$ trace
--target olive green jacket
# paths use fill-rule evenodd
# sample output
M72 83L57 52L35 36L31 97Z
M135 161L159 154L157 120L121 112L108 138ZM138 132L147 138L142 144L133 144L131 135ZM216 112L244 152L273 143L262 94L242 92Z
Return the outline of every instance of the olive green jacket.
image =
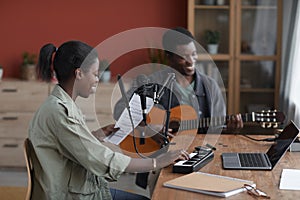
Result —
M106 179L115 180L118 178L128 165L130 161L130 157L114 152L96 139L91 133L86 124L82 113L75 103L71 98L60 86L56 85L52 93L37 111L30 124L29 131L29 138L34 146L33 166L34 164L33 200L54 199L60 200L69 199L111 199L110 191Z

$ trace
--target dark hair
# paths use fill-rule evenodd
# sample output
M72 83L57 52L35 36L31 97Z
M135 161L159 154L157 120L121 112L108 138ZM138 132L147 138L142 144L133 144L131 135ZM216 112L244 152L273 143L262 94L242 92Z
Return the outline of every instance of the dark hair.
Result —
M75 73L74 73L77 68L81 68L82 70L86 70L95 60L98 56L96 51L90 46L80 41L69 41L62 44L58 49L52 44L47 44L42 47L40 51L38 63L37 68L37 73L38 77L45 81L50 82L55 72L55 74L57 79L60 83L68 80L71 78L75 77ZM53 60L53 69L52 66L52 59L54 52L55 54Z
M166 31L163 36L162 40L162 44L164 49L167 54L171 54L171 55L176 51L176 47L179 45L184 45L194 41L195 40L193 34L192 36L191 32L186 29L182 27L177 27Z

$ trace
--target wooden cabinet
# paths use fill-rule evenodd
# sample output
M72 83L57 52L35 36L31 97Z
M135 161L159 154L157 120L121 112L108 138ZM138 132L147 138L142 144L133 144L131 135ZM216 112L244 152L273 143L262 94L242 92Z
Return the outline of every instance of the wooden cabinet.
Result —
M25 167L25 160L23 150L23 143L26 137L28 137L28 129L30 121L38 108L44 101L52 90L55 84L48 84L43 82L14 80L4 80L0 82L0 130L0 167ZM76 101L77 104L81 109L86 118L86 121L91 131L114 122L112 115L113 110L112 107L114 100L114 96L120 99L120 95L117 90L114 92L116 85L111 83L105 84L100 83L97 90L96 94L85 99L79 97Z
M282 0L227 0L224 5L207 5L205 0L188 0L188 28L194 35L197 41L206 49L206 43L204 39L204 33L207 29L220 31L220 35L219 50L217 54L210 55L222 76L226 90L228 114L249 112L264 109L278 109L280 76L281 50L282 4ZM199 55L199 63L205 65L208 56Z
M40 82L32 81L10 80L4 80L0 82L0 135L1 139L0 146L0 167L25 167L25 161L23 151L23 143L25 138L28 137L28 129L29 123L33 116L35 112L48 95L49 89L48 84Z

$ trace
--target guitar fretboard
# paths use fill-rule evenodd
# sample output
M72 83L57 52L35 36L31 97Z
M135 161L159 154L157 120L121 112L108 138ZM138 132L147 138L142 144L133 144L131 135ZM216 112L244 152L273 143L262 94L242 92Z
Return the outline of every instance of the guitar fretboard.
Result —
M207 128L211 126L215 127L224 125L226 121L226 116L222 117L218 117L208 118L203 118L192 120L187 120L181 121L179 129L179 131L189 130L194 129L203 128Z
M216 127L225 125L231 116L227 115L229 116L222 116L207 118L203 118L191 120L185 120L181 121L179 129L179 131L189 130L194 129L201 128ZM255 116L252 114L247 113L242 115L241 114L243 122L251 122L255 121Z

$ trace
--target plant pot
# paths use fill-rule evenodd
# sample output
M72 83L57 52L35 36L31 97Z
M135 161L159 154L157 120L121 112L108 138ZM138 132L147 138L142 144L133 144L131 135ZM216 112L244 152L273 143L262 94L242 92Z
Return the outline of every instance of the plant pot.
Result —
M208 50L207 48L209 54L217 54L218 52L218 44L208 44L207 46Z
M21 68L21 79L26 80L33 81L31 80L36 80L36 66L33 64L30 64L26 65L22 65Z
M216 0L216 4L219 5L224 5L225 4L225 0Z
M214 5L215 4L215 0L204 0L203 4L204 2L204 5Z
M101 74L100 81L104 83L108 83L110 81L111 77L111 72L109 71L105 71Z

